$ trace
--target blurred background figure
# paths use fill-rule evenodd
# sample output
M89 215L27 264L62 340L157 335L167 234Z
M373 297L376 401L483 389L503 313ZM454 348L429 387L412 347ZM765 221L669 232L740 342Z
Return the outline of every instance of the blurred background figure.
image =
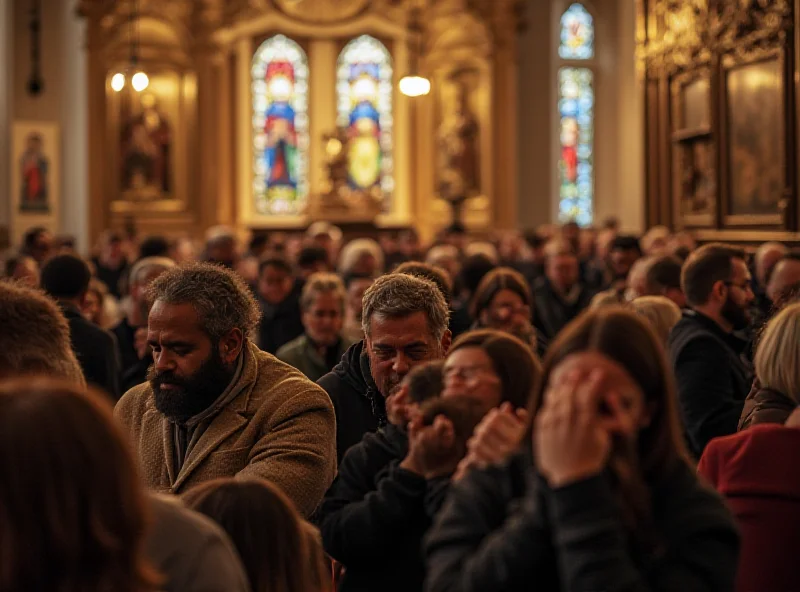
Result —
M316 273L322 273L331 271L327 252L323 247L315 245L308 245L303 247L298 255L296 263L299 278L306 281L312 275Z
M654 256L666 254L667 247L671 237L671 234L668 228L664 226L655 226L648 230L641 239L641 246L643 253L647 256Z
M105 284L110 294L119 300L121 294L121 282L129 270L129 264L124 250L122 237L119 233L111 232L105 232L101 237L96 248L97 254L92 259L96 277Z
M315 382L330 371L340 360L347 349L353 342L342 337L341 333L343 326L346 295L343 283L336 274L318 273L310 276L303 288L300 300L301 319L304 329L304 333L281 347L277 350L276 357L298 369L310 379Z
M662 296L644 296L631 301L631 307L636 313L646 319L655 332L662 344L666 347L669 335L673 327L677 324L681 317L681 310L673 301L666 297Z
M117 353L117 344L114 335L86 320L81 311L85 305L91 279L91 273L87 263L74 255L58 255L49 259L42 268L41 284L46 293L56 300L69 325L71 344L81 366L87 382L102 389L115 401L121 396L120 387L120 364Z
M363 339L362 315L362 302L364 294L374 281L373 277L369 275L357 274L350 274L345 276L344 280L346 291L346 302L345 315L342 333L343 339L355 343Z
M32 257L25 255L9 256L5 261L4 279L21 283L23 285L33 288L39 287L40 278L39 267L37 263Z
M49 256L51 256L54 246L54 239L50 231L42 227L34 227L27 231L23 238L20 254L29 256L35 260L40 267Z
M378 243L371 239L365 238L353 240L347 243L341 251L337 270L339 274L344 277L350 275L360 275L369 276L374 278L383 273L385 265L383 252Z
M107 289L106 284L95 278L92 278L85 296L81 311L86 319L102 329L112 329L119 321L119 308L114 298Z
M264 351L274 354L284 345L303 334L304 328L301 320L300 299L302 288L302 282L296 281L292 274L292 268L286 259L275 255L262 260L259 266L259 277L257 287L257 297L263 313L259 328L258 345Z

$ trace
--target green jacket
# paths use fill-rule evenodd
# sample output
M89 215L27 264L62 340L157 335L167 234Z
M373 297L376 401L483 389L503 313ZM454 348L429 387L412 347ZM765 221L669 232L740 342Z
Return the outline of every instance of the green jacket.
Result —
M315 382L332 370L353 342L343 338L339 342L335 356L335 362L330 366L308 339L307 335L303 334L281 347L276 354L277 358L301 371L306 377Z

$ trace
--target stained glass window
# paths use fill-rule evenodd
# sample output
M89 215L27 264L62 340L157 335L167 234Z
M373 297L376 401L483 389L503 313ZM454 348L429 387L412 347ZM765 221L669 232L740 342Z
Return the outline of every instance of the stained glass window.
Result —
M575 4L570 6L562 16L561 21L561 30L559 54L562 59L581 60L594 58L594 27L592 15L580 4Z
M276 35L263 42L254 55L251 69L253 145L253 188L256 210L263 214L297 214L308 196L308 158L309 136L308 105L308 62L305 53L297 43L282 35Z
M339 56L337 66L337 124L346 129L350 139L348 159L348 182L351 189L378 192L384 197L384 209L388 208L394 187L393 170L393 125L392 106L393 74L391 57L387 49L379 40L367 35L363 35L347 43Z
M559 184L560 194L559 217L561 221L575 220L580 226L591 225L593 216L593 200L594 186L593 163L593 125L594 105L593 72L587 68L564 67L559 70L559 99L560 135Z

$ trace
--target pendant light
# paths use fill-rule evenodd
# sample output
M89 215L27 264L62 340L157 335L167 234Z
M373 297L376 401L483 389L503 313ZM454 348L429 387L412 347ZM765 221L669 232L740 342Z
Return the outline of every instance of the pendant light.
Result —
M139 92L144 91L149 85L149 76L138 68L138 57L139 45L138 32L139 34L138 0L131 0L131 10L129 31L130 45L130 61L128 67L124 70L116 73L112 76L110 84L112 89L116 92L120 92L124 87L126 83L126 72L131 75L131 86L135 92Z
M421 8L416 4L411 10L408 29L409 36L410 62L410 71L399 81L399 88L402 94L411 97L417 97L429 94L431 87L430 80L420 73L418 64L420 55L422 51L422 41Z

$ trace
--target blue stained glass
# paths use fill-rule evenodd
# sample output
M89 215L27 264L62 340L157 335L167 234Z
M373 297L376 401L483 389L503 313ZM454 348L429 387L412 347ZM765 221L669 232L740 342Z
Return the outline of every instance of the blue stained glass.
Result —
M582 225L588 225L592 223L594 186L593 173L593 134L594 112L593 75L590 69L566 67L559 70L559 90L560 136L561 151L559 161L559 193L560 197L559 212L562 221L573 220Z
M282 35L276 35L263 42L253 56L251 71L253 150L253 190L256 210L262 214L299 214L308 193L308 161L309 129L307 113L308 105L308 61L301 47L295 42Z
M559 54L561 58L573 60L586 60L594 57L594 26L592 17L582 4L577 3L570 6L562 16Z

